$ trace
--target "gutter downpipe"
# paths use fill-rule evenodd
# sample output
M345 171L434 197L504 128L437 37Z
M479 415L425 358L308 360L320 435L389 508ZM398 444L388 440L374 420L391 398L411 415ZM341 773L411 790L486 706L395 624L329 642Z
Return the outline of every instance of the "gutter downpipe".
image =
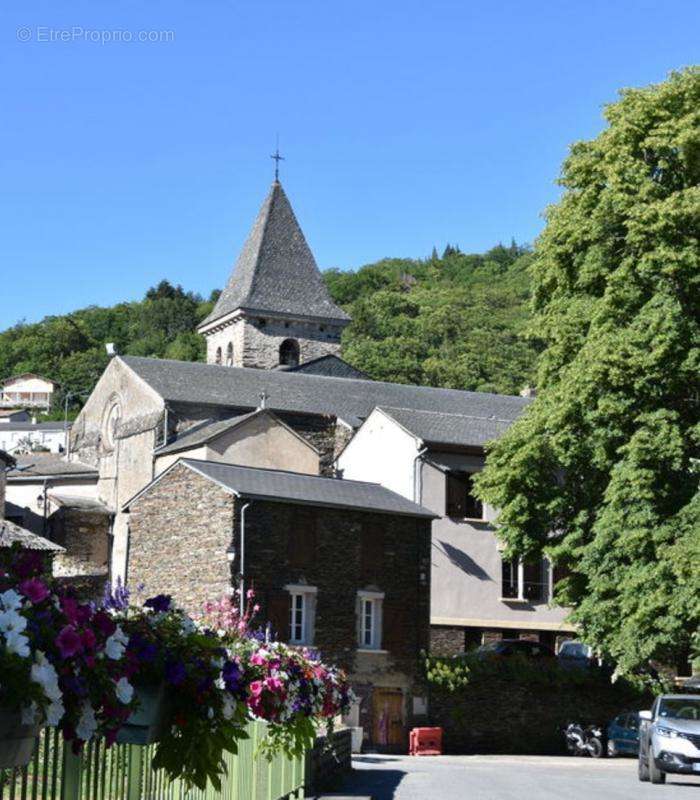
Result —
M413 463L413 500L415 503L419 503L418 497L417 476L417 468L419 460L422 460L423 457L428 450L427 446L423 446L419 451L415 457Z
M251 503L248 501L242 505L240 513L240 570L239 591L240 617L242 618L245 612L246 599L245 594L245 527L246 511Z

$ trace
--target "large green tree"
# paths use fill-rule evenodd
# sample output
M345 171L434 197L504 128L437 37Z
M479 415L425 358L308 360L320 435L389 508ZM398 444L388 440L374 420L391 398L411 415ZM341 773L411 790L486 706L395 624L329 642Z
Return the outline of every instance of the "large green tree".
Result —
M538 395L526 413L491 450L478 484L482 497L499 509L499 532L511 554L525 557L545 552L570 573L559 585L559 600L575 605L574 617L585 637L629 671L652 657L670 662L684 659L696 644L700 616L700 503L698 499L700 412L700 69L690 68L648 88L622 91L620 100L605 110L608 126L596 139L575 144L562 168L562 200L548 211L546 227L536 247L533 265L534 328L546 344L538 365Z

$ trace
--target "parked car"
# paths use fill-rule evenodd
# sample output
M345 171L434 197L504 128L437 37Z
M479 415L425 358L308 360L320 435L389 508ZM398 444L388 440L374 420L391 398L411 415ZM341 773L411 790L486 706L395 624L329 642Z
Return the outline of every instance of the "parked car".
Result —
M525 640L521 639L502 639L481 646L475 651L477 655L488 657L493 656L506 657L516 655L521 655L534 658L555 658L555 654L551 648L536 641Z
M637 755L639 746L639 712L627 712L617 716L607 725L607 751L609 756L632 755Z
M576 668L587 669L597 665L597 661L594 656L593 649L591 646L577 640L569 640L562 643L559 649L558 656L560 665L565 668Z
M639 758L638 774L640 781L650 781L655 784L665 783L667 773L700 774L700 695L668 694L656 698L651 710L640 711Z

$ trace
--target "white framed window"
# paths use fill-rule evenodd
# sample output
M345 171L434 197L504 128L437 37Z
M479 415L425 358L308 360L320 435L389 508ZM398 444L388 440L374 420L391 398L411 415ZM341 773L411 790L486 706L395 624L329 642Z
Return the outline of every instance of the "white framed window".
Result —
M284 587L290 594L289 644L312 645L314 637L316 596L317 588L312 586L291 584Z
M358 594L358 645L360 650L380 650L382 645L382 615L384 594L379 592L360 590Z

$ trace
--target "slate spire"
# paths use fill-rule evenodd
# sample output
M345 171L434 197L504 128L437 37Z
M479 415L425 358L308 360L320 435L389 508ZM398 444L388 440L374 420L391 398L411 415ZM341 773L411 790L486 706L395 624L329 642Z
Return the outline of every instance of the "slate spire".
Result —
M280 182L276 178L259 212L226 286L209 316L201 323L200 327L207 325L239 309L260 314L269 313L344 322L351 318L333 302L287 197Z

